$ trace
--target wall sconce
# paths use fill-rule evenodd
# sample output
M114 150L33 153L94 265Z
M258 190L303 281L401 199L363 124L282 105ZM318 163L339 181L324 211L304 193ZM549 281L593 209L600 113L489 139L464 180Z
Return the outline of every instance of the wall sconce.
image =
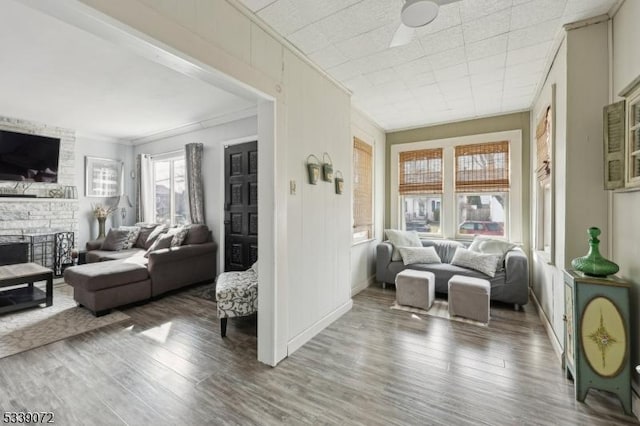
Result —
M333 166L331 158L327 152L323 153L323 163L322 167L323 173L323 180L327 181L328 182L332 182L333 180ZM328 162L325 162L325 157L328 158Z
M306 162L307 169L308 173L309 183L315 185L316 185L320 175L320 160L314 155L312 154L307 157ZM315 160L315 163L310 162L310 159Z
M335 190L336 194L341 194L343 193L344 185L344 181L342 173L338 170L335 174Z

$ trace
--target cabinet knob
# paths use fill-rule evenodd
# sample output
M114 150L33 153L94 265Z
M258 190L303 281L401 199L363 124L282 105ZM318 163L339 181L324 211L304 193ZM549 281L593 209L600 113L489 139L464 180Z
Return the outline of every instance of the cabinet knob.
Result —
M566 314L562 316L564 317L562 318L565 323L567 320L568 320Z

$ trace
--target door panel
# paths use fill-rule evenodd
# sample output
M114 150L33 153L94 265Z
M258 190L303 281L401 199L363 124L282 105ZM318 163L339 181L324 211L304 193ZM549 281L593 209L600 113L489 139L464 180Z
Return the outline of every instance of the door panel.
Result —
M258 190L257 173L258 161L257 141L225 147L225 271L246 270L257 260L258 234Z

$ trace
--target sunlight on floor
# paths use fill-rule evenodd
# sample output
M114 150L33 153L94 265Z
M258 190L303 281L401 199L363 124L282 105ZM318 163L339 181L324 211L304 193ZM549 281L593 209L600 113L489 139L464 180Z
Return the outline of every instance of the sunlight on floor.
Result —
M172 322L168 322L160 326L149 329L140 333L142 335L150 338L156 341L161 343L165 343L169 335L172 326Z

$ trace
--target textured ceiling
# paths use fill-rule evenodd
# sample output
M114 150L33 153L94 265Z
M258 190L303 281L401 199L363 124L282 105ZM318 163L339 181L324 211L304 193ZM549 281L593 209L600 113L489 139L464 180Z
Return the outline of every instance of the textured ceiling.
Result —
M442 6L438 17L430 24L417 30L412 42L401 47L387 48L400 22L400 10L404 0L240 0L276 31L290 41L320 67L353 91L353 103L386 130L392 130L516 111L530 108L537 88L544 76L554 40L561 32L563 24L607 13L617 0L465 0Z
M73 129L81 132L119 139L134 139L245 109L255 104L211 85L179 73L127 51L82 30L14 1L1 0L0 10L0 115L30 120Z

